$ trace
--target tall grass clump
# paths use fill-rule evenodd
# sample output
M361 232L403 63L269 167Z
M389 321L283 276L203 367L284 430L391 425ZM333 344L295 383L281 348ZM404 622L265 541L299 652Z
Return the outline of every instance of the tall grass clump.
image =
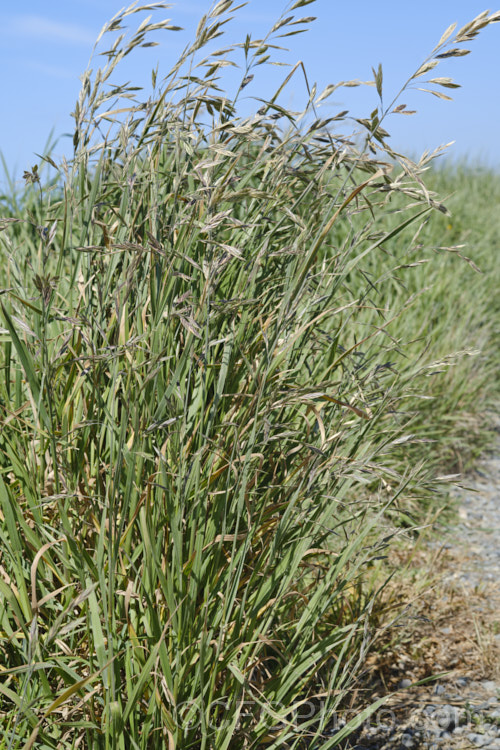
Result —
M110 81L119 62L156 31L176 29L170 22L145 20L130 38L122 32L129 15L166 8L165 4L134 5L120 12L104 29L98 43L110 40L104 67L85 72L75 112L74 157L57 165L49 155L25 174L26 191L3 209L2 228L0 503L1 522L0 619L2 646L1 721L7 748L172 748L311 747L331 728L360 670L373 638L369 616L378 598L365 584L368 569L382 556L411 497L416 503L433 491L435 478L419 458L408 462L400 450L414 439L405 429L415 414L404 405L405 396L426 396L425 385L415 379L416 355L407 360L405 322L419 302L419 291L405 295L397 273L407 262L389 249L413 227L406 249L412 252L427 215L446 210L422 181L431 157L415 163L391 150L383 127L382 70L374 72L381 106L360 123L362 140L338 133L346 113L322 120L317 109L338 87L308 88L303 112L289 112L279 104L283 88L304 71L295 65L276 94L247 119L237 115L240 92L269 64L281 38L303 31L310 19L289 15L312 0L292 2L265 38L210 51L238 5L222 0L200 22L193 42L162 81L154 72L151 97L141 102L136 87ZM461 46L500 15L484 13L457 33L452 27L407 84L414 86L443 58L465 53ZM241 83L232 97L222 90L220 74L237 60L243 62ZM334 748L364 716L360 715L321 745ZM449 79L434 78L430 87L453 86Z
M444 197L448 212L435 212L383 244L383 254L371 257L364 267L364 293L374 304L364 308L365 324L376 324L375 307L377 303L395 311L407 303L407 311L390 321L385 329L400 345L400 357L396 364L400 399L397 418L405 420L407 433L413 437L401 444L400 454L393 453L391 461L424 462L431 474L442 472L463 472L475 456L491 442L495 420L490 417L498 408L500 391L498 342L500 331L498 296L500 277L497 255L500 244L500 222L492 208L500 198L500 177L494 170L461 162L455 165L446 163L429 169L424 177L427 188ZM388 235L397 224L402 206L401 196L392 196L378 220L381 231ZM356 216L353 221L357 228L360 220ZM356 289L361 293L362 283Z

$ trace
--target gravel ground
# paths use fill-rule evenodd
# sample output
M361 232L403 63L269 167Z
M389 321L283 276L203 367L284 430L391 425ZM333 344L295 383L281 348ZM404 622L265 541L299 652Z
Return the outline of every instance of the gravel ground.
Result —
M400 680L399 686L402 690L381 709L350 743L349 747L359 750L461 750L467 748L486 748L490 750L500 750L500 623L500 429L497 448L481 461L473 476L467 478L467 488L457 491L460 523L445 534L440 543L444 547L446 559L442 592L450 591L444 597L455 601L455 609L449 608L447 618L434 619L426 642L435 644L435 655L430 671L436 674L452 666L451 673L436 683L412 687L416 674L410 672ZM496 623L489 631L489 641L482 644L478 622ZM469 646L475 638L475 651ZM462 605L456 605L457 596ZM451 652L454 658L446 658Z

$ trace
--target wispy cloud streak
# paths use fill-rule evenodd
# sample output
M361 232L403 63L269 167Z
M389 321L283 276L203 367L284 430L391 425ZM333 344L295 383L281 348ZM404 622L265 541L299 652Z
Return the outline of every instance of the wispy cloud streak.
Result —
M12 17L10 25L10 32L21 37L29 37L29 38L69 44L79 44L87 46L91 45L96 41L97 33L83 26L76 24L54 21L46 17L33 14L24 14Z
M67 67L52 65L34 60L26 61L26 66L46 76L54 78L78 81L79 75Z

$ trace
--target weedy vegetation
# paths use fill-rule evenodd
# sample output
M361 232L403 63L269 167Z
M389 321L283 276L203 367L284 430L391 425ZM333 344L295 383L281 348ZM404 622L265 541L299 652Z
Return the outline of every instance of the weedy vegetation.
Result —
M401 96L409 87L423 87L440 96L456 83L433 73L441 59L466 54L465 44L500 17L487 11L458 31L452 26L388 108L382 107L383 69L373 71L380 104L369 117L353 123L345 111L322 119L319 108L348 81L320 92L307 81L301 63L291 68L273 98L257 101L253 116L238 115L240 92L271 63L284 38L305 30L311 18L294 15L313 0L293 1L265 38L214 48L238 4L221 0L201 19L195 37L166 76L152 72L152 94L144 102L135 86L115 84L121 58L149 43L150 32L176 30L171 21L145 19L129 37L124 30L135 14L166 10L165 3L129 6L108 23L96 44L106 64L85 73L75 110L74 157L57 165L49 153L1 200L0 465L0 603L2 748L190 748L335 748L378 704L331 733L332 722L359 676L377 634L373 617L383 583L371 574L395 536L419 526L443 496L443 484L487 439L486 411L498 394L498 268L499 220L482 220L500 183L493 173L429 170L439 150L415 162L392 150L386 128L391 117L405 114ZM303 112L289 112L279 102L290 84L306 91ZM241 83L231 96L221 88L224 67L240 65Z

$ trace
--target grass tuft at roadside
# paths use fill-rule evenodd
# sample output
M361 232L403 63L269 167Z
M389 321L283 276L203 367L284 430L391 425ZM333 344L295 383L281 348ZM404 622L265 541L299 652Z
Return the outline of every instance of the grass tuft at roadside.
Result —
M413 161L392 150L386 126L397 105L383 106L381 69L373 73L380 106L350 134L346 112L324 119L317 113L338 87L318 92L297 63L270 101L259 101L253 117L238 117L238 98L252 75L263 74L282 38L305 29L309 20L287 15L312 0L292 2L265 38L210 51L237 6L222 0L200 22L195 39L163 79L152 73L153 94L143 102L134 86L115 84L120 60L143 44L151 31L176 29L170 22L145 20L130 37L120 33L135 14L149 9L136 3L120 12L103 30L97 48L106 62L85 72L74 116L74 159L57 165L49 153L25 175L25 190L1 199L0 462L0 719L8 748L214 748L304 748L325 740L324 750L337 744L378 706L375 702L332 738L325 739L332 716L349 698L373 644L387 580L383 560L401 535L415 536L444 503L451 476L469 464L489 439L487 411L498 399L498 248L500 223L488 207L500 191L500 176L467 168L431 170L436 154ZM444 57L463 55L463 45L500 16L482 14L466 28L448 34L403 87L415 85ZM301 74L306 93L303 112L287 112L279 102L284 86ZM232 58L242 64L241 85L232 96L221 90L219 75ZM438 91L444 79L430 79L425 83Z

